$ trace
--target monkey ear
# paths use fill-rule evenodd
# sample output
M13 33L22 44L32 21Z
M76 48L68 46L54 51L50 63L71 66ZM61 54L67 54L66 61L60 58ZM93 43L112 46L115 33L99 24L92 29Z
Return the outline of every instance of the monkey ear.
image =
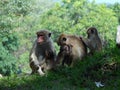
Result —
M48 36L51 37L51 33L49 33Z

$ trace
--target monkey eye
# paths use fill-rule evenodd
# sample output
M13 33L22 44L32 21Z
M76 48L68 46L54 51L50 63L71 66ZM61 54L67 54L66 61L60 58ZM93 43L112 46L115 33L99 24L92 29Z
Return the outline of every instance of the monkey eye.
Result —
M41 34L37 34L37 37L44 36Z
M64 41L68 40L64 37L63 40Z

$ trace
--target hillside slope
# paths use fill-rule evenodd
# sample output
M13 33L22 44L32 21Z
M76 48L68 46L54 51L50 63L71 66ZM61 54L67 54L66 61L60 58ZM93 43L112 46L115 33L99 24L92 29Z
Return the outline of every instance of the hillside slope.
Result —
M0 90L119 90L120 88L120 66L120 49L119 49L114 46L111 47L104 50L100 53L95 54L94 56L90 56L86 57L83 61L77 63L73 68L67 67L59 67L55 70L54 71L50 71L46 76L41 77L37 75L26 75L24 74L11 76L9 77L5 77L0 79ZM97 81L101 81L101 83L105 86L101 87L96 87L95 82L99 82Z

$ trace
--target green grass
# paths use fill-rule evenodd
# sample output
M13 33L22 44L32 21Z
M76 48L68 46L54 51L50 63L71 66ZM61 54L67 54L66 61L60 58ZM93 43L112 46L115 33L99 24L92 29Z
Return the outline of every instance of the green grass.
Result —
M17 75L1 78L0 81L0 90L120 90L120 53L120 49L119 49L114 46L106 49L105 49L100 53L96 53L95 55L86 57L83 61L78 62L75 66L71 68L69 67L60 67L56 68L56 70L48 72L48 74L47 75L42 77L38 75L24 75L15 76ZM101 81L105 86L99 88L95 86L95 81Z

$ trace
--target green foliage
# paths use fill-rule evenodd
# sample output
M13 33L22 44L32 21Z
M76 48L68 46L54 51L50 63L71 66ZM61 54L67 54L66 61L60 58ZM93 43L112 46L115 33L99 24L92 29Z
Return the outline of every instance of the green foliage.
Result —
M30 5L29 0L24 1L22 0L1 0L0 2L0 6L5 8L1 8L2 12L2 15L8 14L11 15L17 15L18 16L23 15L24 16L28 14L30 10Z
M4 75L10 75L14 73L15 75L16 71L16 64L15 66L16 60L15 62L16 58L12 57L14 56L10 54L9 51L7 51L3 46L1 42L0 44L0 73Z
M118 17L118 21L120 25L120 4L118 3L113 4L115 5L109 5L109 6L116 14L114 15Z
M15 32L13 34L12 28L13 30L13 27L11 19L13 17L8 16L8 17L3 15L2 17L1 15L0 22L1 20L0 25L0 40L5 48L10 51L16 50L18 46L19 42L18 44L18 38Z
M110 41L115 39L117 23L117 18L113 15L115 15L113 11L111 9L107 8L105 4L98 5L94 3L91 3L86 0L80 0L82 1L76 0L63 0L62 4L57 3L55 6L41 17L41 23L40 21L41 28L46 28L50 30L54 33L55 37L55 38L61 33L65 33L81 35L86 35L86 29L92 26L96 27L100 33L101 37Z
M29 5L27 0L26 1L18 0L1 0L0 2L0 6L3 8L0 8L0 36L0 54L1 52L0 57L0 73L2 73L4 75L11 75L11 74L16 72L17 69L16 64L17 59L14 57L13 52L17 50L19 46L20 42L19 40L19 36L18 27L19 27L21 22L18 22L21 20L19 20L21 16L23 16L27 15L30 10Z
M54 4L51 0L1 0L0 3L0 17L0 70L0 74L7 75L13 75L11 76L0 79L0 90L19 90L17 89L26 90L97 90L101 89L96 87L94 83L96 81L101 81L105 85L102 89L105 90L109 90L107 89L114 90L112 89L119 90L120 88L119 81L120 76L120 72L119 70L120 66L120 62L119 58L120 50L115 47L115 42L116 28L118 24L117 19L119 16L119 4L114 5L109 8L104 4L96 4L93 2L91 3L87 0L62 0L62 2ZM35 32L40 29L46 29L50 30L53 34L52 39L56 40L61 33L71 34L75 34L79 35L86 36L86 29L90 27L93 26L97 28L102 38L110 42L108 47L100 53L96 53L94 56L90 56L86 57L83 61L78 62L73 68L67 67L60 67L56 68L56 70L48 72L46 76L41 77L38 75L32 75L30 76L23 73L30 72L28 61L29 52L33 42L35 38ZM18 66L20 66L23 72L17 76L15 74L18 70ZM59 48L55 41L55 47L58 53ZM17 58L16 60L15 55Z

